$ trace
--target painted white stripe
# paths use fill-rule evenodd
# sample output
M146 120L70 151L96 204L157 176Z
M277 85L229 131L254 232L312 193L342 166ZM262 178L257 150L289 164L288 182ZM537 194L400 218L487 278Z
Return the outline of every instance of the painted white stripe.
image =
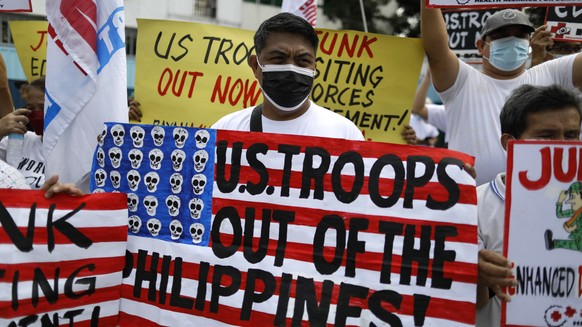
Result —
M82 210L77 213L66 221L77 228L98 227L108 227L127 226L127 209L120 210ZM9 211L14 221L16 221L18 226L28 227L30 208L9 208ZM48 216L48 209L42 208L37 208L35 215L35 227L46 227ZM55 210L53 214L53 221L56 221L71 212L73 210Z
M69 244L63 245L57 244L53 253L49 253L46 245L35 245L33 251L26 253L20 252L14 245L4 244L0 245L0 264L4 264L8 263L12 264L38 262L59 262L66 258L66 260L80 260L92 258L121 257L125 255L126 242L104 242L102 243L95 243L86 250L80 248L73 244Z
M113 287L121 284L122 278L122 272L120 271L115 273L100 275L78 276L73 283L73 290L75 293L82 292L88 289L88 285L78 285L74 282L80 279L85 278L95 277L95 288L98 289ZM0 283L0 301L12 301L12 283ZM23 281L18 283L18 288L22 294L24 290L32 290L33 286L33 281ZM58 281L58 287L59 293L62 296L65 285L68 276L64 276L61 274ZM31 298L31 294L27 294L30 296L20 296L20 300ZM49 283L52 288L54 279L48 278ZM85 274L89 271L85 269L80 272ZM8 276L8 280L12 280L12 276ZM42 290L41 292L41 298L42 296Z

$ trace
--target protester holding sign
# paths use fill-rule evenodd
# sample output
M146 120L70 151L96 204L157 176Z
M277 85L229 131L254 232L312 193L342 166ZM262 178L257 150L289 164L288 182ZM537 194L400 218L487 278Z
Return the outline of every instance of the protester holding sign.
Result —
M482 28L482 39L477 41L477 45L484 58L482 72L460 61L449 48L447 31L440 9L427 9L423 2L421 6L421 27L423 42L432 74L434 86L439 93L447 110L447 125L450 149L466 152L476 157L477 184L488 182L500 172L504 171L505 153L498 141L500 137L500 124L498 115L506 98L513 89L523 84L546 85L556 84L570 88L574 86L582 87L582 55L571 56L544 63L529 70L524 69L528 58L530 34L534 29L524 12L509 9L498 12L488 18Z
M540 86L522 85L512 93L503 107L500 114L501 132L501 146L506 149L509 140L517 139L521 140L532 139L577 141L580 136L580 128L582 113L582 105L579 92L571 91L556 85L544 87ZM505 192L506 188L505 173L499 173L496 178L489 183L477 188L478 202L479 242L479 273L477 298L477 326L500 326L500 319L501 301L510 301L510 296L502 291L503 287L517 285L516 280L512 278L512 262L501 255L503 248L503 241L505 218ZM489 297L490 291L495 293L496 297Z
M265 101L255 108L250 107L225 116L215 123L211 128L247 131L259 131L341 138L355 140L364 140L362 133L350 120L313 103L309 97L314 82L316 54L319 40L313 28L306 20L289 13L281 13L263 22L254 36L256 54L249 56L249 64L262 89Z
M225 116L215 123L211 128L232 130L275 132L279 133L330 137L357 140L364 140L362 133L353 122L312 102L309 98L313 85L316 63L316 55L319 39L313 27L304 19L289 13L281 13L263 22L254 36L256 53L249 56L249 64L261 86L265 101L257 107L250 107ZM407 125L401 135L408 143L415 144L416 136L412 128Z

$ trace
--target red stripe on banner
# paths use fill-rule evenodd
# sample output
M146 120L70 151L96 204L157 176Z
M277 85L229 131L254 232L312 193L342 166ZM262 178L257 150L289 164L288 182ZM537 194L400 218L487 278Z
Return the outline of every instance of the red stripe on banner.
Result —
M61 13L70 25L87 43L96 53L97 51L97 8L94 1L78 0L61 0L60 9Z
M448 271L444 273L442 278L450 278L454 282L459 282L471 284L477 284L477 265L473 264L458 262L446 262L444 265ZM355 268L381 271L381 266L382 254L376 253L368 256L365 253L358 257L358 262ZM182 272L189 272L188 276L181 276L184 278L199 280L200 265L196 263L182 262ZM402 267L402 257L394 255L392 258L391 272L398 274L401 272L395 267ZM162 272L162 258L158 258L158 262L155 271L159 274L167 274L174 277L174 264L170 265L167 272ZM303 258L288 257L288 259L294 259L310 263L309 261L304 261L305 258L312 259L311 252L303 251L300 254L298 250L295 256ZM414 262L410 275L415 277L418 276L418 264ZM151 261L152 257L148 254L145 261L145 269L151 269ZM429 260L428 265L430 273L426 277L431 279L432 275L433 260ZM214 267L210 267L208 276L213 276ZM343 273L345 266L345 258L339 271ZM138 259L137 254L132 253L135 264ZM399 277L397 281L391 279L391 283L401 282ZM246 281L246 273L242 272L243 280ZM273 256L269 255L268 259L273 261ZM368 260L375 260L372 263L366 262ZM367 258L372 255L372 259ZM281 278L276 276L274 277L277 279Z
M68 53L64 47L64 46L61 40L59 39L58 38L56 32L51 24L49 24L48 27L48 33L51 38L54 39L54 42L63 53L68 56Z
M420 227L416 229L416 237L420 237L421 230L420 226L430 226L433 231L436 227L453 226L457 228L457 236L453 236L447 237L447 242L459 242L473 244L477 244L477 225L473 225L430 221L396 217L337 212L326 210L298 207L293 207L277 204L240 201L231 199L215 198L213 200L212 214L215 215L221 208L228 207L234 207L237 211L242 220L244 219L246 207L255 209L255 220L260 221L262 217L262 210L265 209L273 211L276 210L298 212L292 225L316 227L323 217L330 214L335 214L344 218L346 230L349 228L349 218L363 218L369 220L369 227L364 231L380 235L380 222L386 222L388 221L405 225L415 225ZM431 240L434 240L434 233L431 233Z
M166 299L161 304L159 291L155 293L155 301L147 301L149 293L148 288L142 288L138 298L134 297L133 286L123 284L122 289L122 298L155 306L162 310L182 313L192 315L201 316L228 324L240 326L252 326L259 322L269 325L274 325L275 313L266 313L258 311L252 311L250 320L241 320L241 309L225 305L219 305L218 312L210 312L210 301L204 301L204 309L200 310L195 307L197 299L177 294L187 305L180 306L170 305L170 294L166 294ZM468 324L475 324L475 303L456 301L439 298L431 297L425 317L445 319ZM381 303L383 309L395 314L413 316L414 312L414 296L402 295L402 302L398 310L386 302ZM363 308L368 306L367 301L375 291L370 289L365 299L355 298L350 299L350 305ZM142 319L133 320L133 315L121 313L120 325L134 325ZM336 304L340 286L334 284L332 304ZM316 293L318 304L321 299L321 288L316 286ZM292 318L285 318L285 326L292 326ZM292 291L292 297L294 297L296 285L293 280ZM292 304L288 302L289 306L287 312L292 312ZM309 325L309 321L302 321L302 325ZM334 326L328 322L327 326ZM243 286L245 281L240 281ZM256 292L262 292L258 288Z
M357 152L364 158L378 158L382 154L399 156L401 160L405 161L409 156L417 156L430 157L437 163L444 158L456 158L466 163L474 164L474 158L464 153L446 149L433 148L421 146L416 146L393 144L378 142L356 141L329 138L329 142L324 150L333 156L338 156L346 152ZM314 147L323 150L321 142L323 138L317 138L306 136L276 134L276 137L269 137L269 133L247 133L243 145L243 150L256 143L266 144L271 151L277 151L279 145L285 144L289 144L293 145L302 144L301 152L305 152L306 147ZM217 130L216 142L224 141L240 139L240 132L224 130ZM233 147L229 142L228 147Z
M56 262L41 262L10 264L3 264L2 269L4 272L3 278L0 278L0 282L8 283L12 283L16 272L18 275L18 282L32 281L34 279L35 269L39 268L46 278L48 280L54 279L56 274L61 278L71 276L75 271L80 270L74 275L77 277L83 277L110 274L122 271L125 264L125 256L120 257L91 258L87 259L66 261L66 266L62 261ZM94 265L93 271L88 269L90 264Z
M121 293L121 287L119 286L96 289L94 294L86 295L76 299L72 299L64 295L60 290L56 302L52 304L45 298L41 290L39 293L40 297L37 304L32 304L32 298L22 299L18 300L18 306L17 311L13 310L11 301L0 301L0 316L7 319L30 315L53 311L65 309L71 309L80 306L94 305L99 303L119 300Z
M77 209L81 204L85 204L82 210L96 210L100 211L107 210L127 210L127 195L124 193L98 193L75 197L67 194L55 194L51 199L46 199L44 196L45 191L37 190L26 190L0 189L0 202L4 207L19 208L30 208L30 203L35 202L38 208L42 208L46 209L55 203L55 210L72 210Z
M443 202L447 201L450 195L447 189L440 182L428 182L427 184L415 187L413 197L416 200L427 200L430 195L432 200L439 202ZM460 192L460 197L456 203L465 204L477 204L477 199L476 192L473 185L457 184ZM237 183L242 184L249 182L257 184L259 181L259 176L255 170L249 166L242 166L240 169L240 177ZM395 180L390 178L379 178L377 182L379 186L379 194L384 197L390 196L394 191L394 186ZM268 185L280 187L283 183L283 179L284 171L277 169L268 169L269 180ZM302 189L303 177L302 172L296 171L291 171L288 183L289 189ZM349 175L341 175L341 188L345 191L350 191L354 186L355 176ZM328 173L324 175L323 186L324 191L333 193L332 174ZM363 184L359 193L360 196L369 195L370 178L366 175L363 179ZM407 185L405 177L404 179L400 198L404 198ZM225 165L225 172L226 176L230 176L232 165ZM310 189L310 198L313 198L313 189ZM215 181L217 178L218 170L215 168ZM313 188L313 181L310 181L309 187Z
M122 226L102 227L80 228L76 228L79 232L91 240L93 244L105 242L125 242L127 239L127 225ZM48 231L46 227L36 227L34 230L34 247L39 246L37 245L43 246L48 243ZM54 240L53 244L57 245L74 244L69 238L56 229L53 229ZM8 235L4 229L0 229L0 244L13 244ZM20 232L25 236L27 235L27 227L19 227Z

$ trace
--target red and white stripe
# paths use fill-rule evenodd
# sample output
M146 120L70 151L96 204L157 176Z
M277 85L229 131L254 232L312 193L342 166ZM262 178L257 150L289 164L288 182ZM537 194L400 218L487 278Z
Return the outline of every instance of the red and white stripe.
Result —
M134 297L135 266L129 277L123 280L121 324L147 326L178 325L184 326L213 325L252 326L273 325L280 291L278 282L274 295L264 302L254 303L250 321L240 321L246 276L249 269L260 269L270 272L279 283L283 273L292 274L291 296L286 316L287 325L291 325L297 277L313 278L319 299L323 280L332 280L334 285L327 325L333 327L341 282L369 287L371 293L375 290L393 290L404 296L400 310L391 309L401 320L404 326L413 326L413 294L423 294L431 297L425 320L425 326L473 326L475 321L475 305L477 274L477 228L475 182L469 175L455 167L446 168L448 173L461 187L461 198L456 205L445 211L436 211L425 208L427 192L419 188L415 194L414 210L403 209L401 198L392 208L378 208L364 191L353 204L345 204L337 201L331 191L330 176L326 176L324 200L299 199L300 179L303 155L294 156L290 196L285 198L278 196L277 182L281 183L281 175L283 155L277 153L277 145L284 144L324 147L332 156L330 168L341 153L352 150L364 156L367 177L372 164L378 156L389 153L397 154L404 159L410 155L428 155L438 162L439 158L454 156L466 162L471 160L463 154L436 150L379 143L355 142L297 136L278 135L274 137L267 137L263 134L217 131L217 140L228 140L230 145L234 142L242 142L247 146L260 142L266 144L270 151L260 159L267 167L271 184L276 187L273 195L251 195L237 191L227 194L220 193L215 182L213 193L213 216L224 206L234 206L241 217L241 224L244 230L244 209L252 206L256 211L253 244L257 245L261 234L261 212L262 208L295 211L295 221L289 224L284 262L282 267L275 267L274 260L280 225L271 220L267 256L259 263L251 264L244 258L241 247L233 256L223 259L217 258L212 251L212 243L207 248L185 244L172 244L160 240L129 236L128 249L133 255L136 263L138 250L148 251L147 268L154 252L159 253L156 301L148 301L149 283L143 282L140 296ZM404 236L395 236L391 276L392 284L380 283L380 273L384 249L384 234L378 232L379 221L387 221L416 225L415 249L419 246L420 226L456 226L459 235L446 239L445 249L456 251L455 262L445 262L445 277L454 279L450 290L431 288L431 275L429 271L426 287L415 286L417 268L412 269L411 286L398 284ZM357 253L356 277L345 277L345 261L334 274L322 275L315 270L313 262L313 240L315 229L323 216L333 213L345 218L347 230L351 217L366 218L370 223L368 229L359 232L358 240L365 241L365 253ZM173 271L171 267L166 289L160 291L161 259L165 255L183 258L180 296L195 300L200 286L198 281L201 262L210 263L203 310L172 307L167 300L162 304L158 296L165 291L168 299L172 287ZM240 271L242 280L240 288L233 296L221 297L218 313L209 312L213 268L218 265L234 267ZM348 317L347 326L361 326L373 322L379 325L384 325L367 307L367 300L361 300L363 310L358 318ZM231 244L233 228L224 222L220 228L220 240L226 245ZM444 189L434 177L427 187L433 197L442 200ZM328 231L325 242L326 258L330 259L335 245L335 234ZM246 183L247 178L257 182L257 173L247 167L241 170L241 183ZM382 183L389 183L392 173L387 168L382 174ZM342 179L349 180L353 173L345 169ZM434 234L431 238L431 264L433 256ZM241 166L247 166L244 149ZM307 310L303 316L303 324L308 321ZM363 190L368 186L365 180Z
M83 326L90 323L92 311L96 306L100 306L99 325L114 325L118 318L121 279L125 260L125 250L127 242L127 202L125 194L99 194L77 197L58 195L49 200L45 199L43 191L0 190L0 202L8 211L25 236L32 204L36 203L36 209L33 248L30 252L20 252L6 233L5 228L0 229L0 268L3 272L0 282L0 325L6 326L30 315L38 315L39 319L34 326L40 326L40 316L47 314L52 318L54 313L58 313L60 324L67 324L69 320L62 317L65 313L72 310L84 309L82 314L74 317L75 325ZM66 221L93 242L86 250L76 245L58 230L54 230L55 247L51 253L47 247L47 223L48 209L51 204L57 205L53 214L53 222L79 207L83 202L86 206ZM95 277L95 293L74 299L68 298L64 293L66 279L76 270L89 264L95 265L93 272L86 269L81 270L77 278ZM34 271L37 267L41 269L52 288L58 270L58 300L50 304L41 290L38 305L33 305L32 298ZM13 278L18 273L18 310L11 309L14 298ZM72 289L79 293L87 289L86 285L75 284Z
M301 17L308 21L312 26L316 26L317 16L317 5L315 0L283 0L281 12L289 12Z

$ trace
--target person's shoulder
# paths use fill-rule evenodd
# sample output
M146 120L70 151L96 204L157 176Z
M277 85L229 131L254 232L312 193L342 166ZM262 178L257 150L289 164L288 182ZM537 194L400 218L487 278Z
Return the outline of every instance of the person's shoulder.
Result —
M354 123L354 122L344 116L341 115L326 108L320 106L312 102L311 106L309 110L312 111L313 119L315 119L323 125L326 125L327 129L331 130L335 130L336 132L343 131L340 136L334 136L352 140L365 140L361 131Z
M242 125L249 124L250 120L250 116L254 107L249 107L244 109L233 112L222 117L210 127L216 129L236 130L240 130Z

